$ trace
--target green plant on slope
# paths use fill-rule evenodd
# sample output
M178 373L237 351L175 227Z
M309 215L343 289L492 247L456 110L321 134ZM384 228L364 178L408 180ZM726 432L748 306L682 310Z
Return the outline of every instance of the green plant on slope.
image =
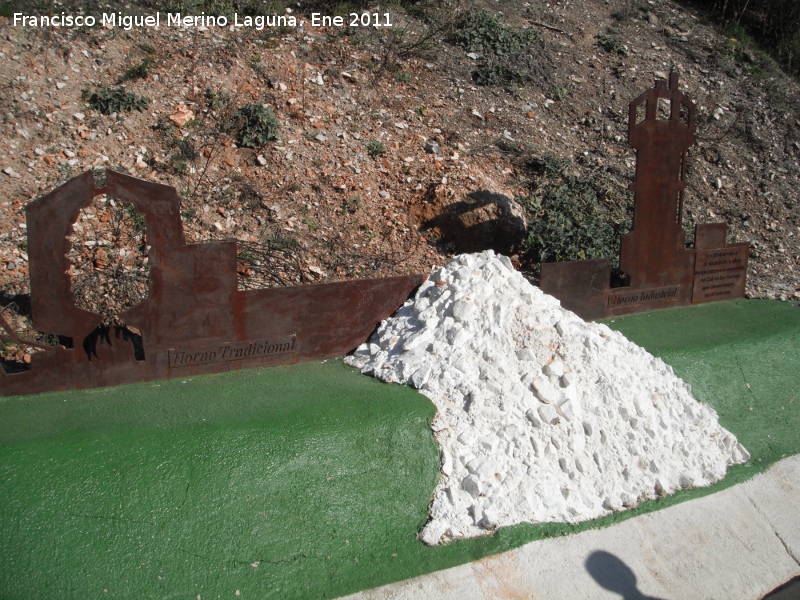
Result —
M546 154L541 160L530 161L528 166L534 178L530 195L519 199L528 214L529 223L527 239L525 245L533 260L540 262L593 259L607 256L615 260L618 250L620 237L630 229L629 198L627 192L621 192L622 188L607 175L594 173L587 175L580 175L573 172L574 164Z
M366 144L365 148L367 152L370 156L374 158L381 154L386 152L387 150L386 146L382 142L374 140Z
M142 113L150 102L150 99L142 96L127 92L124 86L113 88L105 87L93 93L89 94L87 89L84 93L84 96L89 105L103 114L107 114L125 112L136 110Z
M269 141L277 139L280 125L271 108L260 104L247 104L238 110L233 117L237 134L237 144L242 147L255 148L263 145Z
M129 68L120 76L118 82L121 83L134 80L146 78L148 76L153 60L146 56L140 63Z
M614 37L601 34L597 37L599 46L608 52L613 54L626 55L628 54L628 49L622 41Z
M516 54L526 49L530 44L539 39L539 32L533 29L517 30L504 25L494 16L484 10L472 10L464 18L457 29L450 37L449 41L461 47L469 52L474 52L497 56L507 56Z
M462 48L467 51L479 54L480 61L471 76L477 85L486 86L515 85L535 80L540 86L547 87L551 85L553 66L546 50L542 45L540 33L534 29L516 29L505 25L499 21L497 17L483 10L473 10L462 17L453 33L447 38L449 42Z

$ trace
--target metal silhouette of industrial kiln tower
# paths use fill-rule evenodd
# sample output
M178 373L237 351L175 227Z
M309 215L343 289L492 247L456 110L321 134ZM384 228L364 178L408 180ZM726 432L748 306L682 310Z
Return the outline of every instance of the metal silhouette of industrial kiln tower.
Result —
M669 88L664 80L657 81L655 88L649 90L630 104L628 141L637 150L636 180L631 187L635 194L633 230L621 238L620 269L630 275L631 287L657 287L675 284L689 275L693 258L691 250L686 250L682 219L686 151L694 144L695 107L690 99L679 91L677 74L671 73ZM659 119L659 103L662 99L668 102L669 119ZM637 115L641 106L645 108L645 118L639 122Z
M659 79L653 87L629 104L628 142L637 150L636 178L631 187L635 191L633 229L622 237L619 265L627 285L611 288L611 262L609 258L542 264L540 285L543 290L559 298L564 306L585 318L595 318L739 297L743 297L749 248L749 243L726 244L727 225L723 223L696 225L695 248L686 248L682 218L687 158L687 152L694 143L695 106L691 99L680 91L678 73L670 73L669 82Z

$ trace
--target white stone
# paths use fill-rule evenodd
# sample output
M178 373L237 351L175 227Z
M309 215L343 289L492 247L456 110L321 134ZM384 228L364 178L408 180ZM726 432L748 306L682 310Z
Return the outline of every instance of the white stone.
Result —
M542 422L539 417L537 411L531 408L527 410L525 414L528 421L535 427L542 427Z
M471 320L475 312L474 305L470 300L460 299L453 303L452 308L452 316L458 321L463 322Z
M452 473L453 467L453 463L451 455L449 452L442 450L442 462L441 471L444 476L449 477Z
M531 387L537 398L542 402L549 404L554 404L558 402L560 397L558 392L547 378L538 378L532 382Z
M714 410L692 398L690 387L676 377L669 367L606 326L587 322L560 307L558 301L530 285L507 259L490 252L458 256L449 265L435 270L413 298L381 325L369 343L361 346L346 362L385 381L409 383L433 401L438 411L432 427L441 446L442 478L434 494L429 521L420 537L426 544L485 534L495 528L522 522L575 522L595 518L683 488L709 485L724 477L728 465L744 462L750 457L734 436L720 426Z
M477 498L480 494L482 490L482 487L479 479L474 475L469 475L462 481L461 486L463 490L470 494L473 498Z
M560 421L557 411L552 405L548 404L547 405L543 405L538 408L538 414L543 422L552 425L556 425Z
M563 363L559 360L555 360L545 365L542 370L544 374L557 378L561 377L564 373L564 367Z

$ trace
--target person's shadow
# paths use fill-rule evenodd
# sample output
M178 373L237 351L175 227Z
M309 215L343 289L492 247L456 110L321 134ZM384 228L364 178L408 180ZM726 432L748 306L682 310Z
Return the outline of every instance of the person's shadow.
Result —
M664 600L654 597L645 595L638 590L636 577L632 570L621 560L612 554L604 551L595 551L585 561L586 569L599 585L608 590L621 595L624 600Z

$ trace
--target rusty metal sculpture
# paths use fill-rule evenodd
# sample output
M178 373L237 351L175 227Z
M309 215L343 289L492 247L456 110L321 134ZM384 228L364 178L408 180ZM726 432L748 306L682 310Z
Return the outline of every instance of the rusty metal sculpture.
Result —
M74 178L52 192L30 203L26 211L33 325L37 330L58 335L65 345L52 347L38 346L31 356L30 370L11 374L0 369L0 395L27 394L219 372L235 369L286 364L346 354L365 340L379 322L392 314L425 278L420 275L246 291L237 290L235 241L186 244L179 212L179 198L174 188L106 170L105 184L97 184L91 171ZM119 315L130 328L102 325L102 316L76 306L68 270L69 235L81 209L102 193L131 204L144 215L149 254L151 284L148 298Z
M686 248L682 219L687 150L694 143L695 107L690 98L678 90L678 74L671 72L669 84L659 79L654 87L635 99L629 106L629 142L637 151L636 182L631 186L635 194L633 229L622 238L619 267L627 276L627 286L611 288L611 260L607 259L542 264L540 287L561 300L563 306L588 319L645 311L661 308L742 297L744 293L749 243L726 244L727 225L723 223L697 225L695 231L695 249ZM659 102L665 105L667 118L659 118Z

